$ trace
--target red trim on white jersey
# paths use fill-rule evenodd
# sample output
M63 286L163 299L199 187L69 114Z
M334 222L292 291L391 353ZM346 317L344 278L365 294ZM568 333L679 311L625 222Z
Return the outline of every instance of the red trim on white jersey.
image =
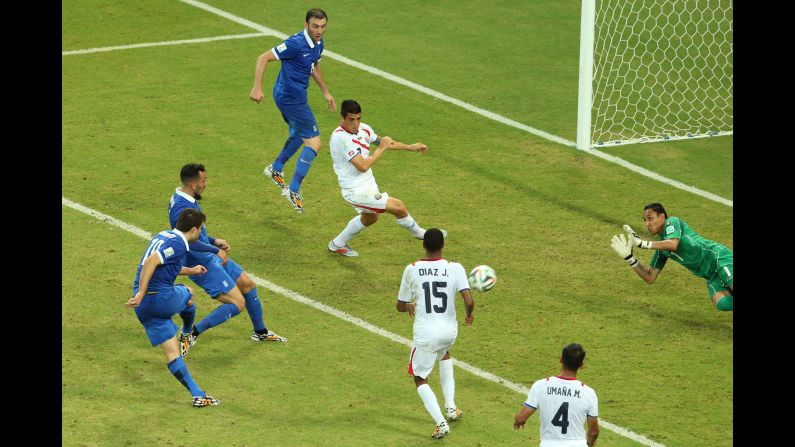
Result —
M445 260L442 258L436 258L432 259L420 259L420 261L434 261Z
M564 380L578 380L575 378L566 378L559 375L558 375L554 377Z
M354 143L359 145L364 148L368 150L370 149L369 146L366 145L355 139L350 140Z
M413 348L411 353L410 360L408 366L408 374L412 375L413 376L415 375L413 369L412 365L413 359L414 354L416 350L416 346L415 348Z
M371 134L366 128L361 128L361 130L367 133L368 137L372 135Z

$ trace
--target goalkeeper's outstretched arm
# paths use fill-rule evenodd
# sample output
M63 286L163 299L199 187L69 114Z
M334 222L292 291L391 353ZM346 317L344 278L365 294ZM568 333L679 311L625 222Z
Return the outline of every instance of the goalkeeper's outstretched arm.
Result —
M631 233L629 233L626 238L623 234L613 236L611 242L611 246L618 255L623 258L628 265L634 270L636 274L649 284L654 282L661 270L642 265L638 259L633 255L633 247L636 244Z

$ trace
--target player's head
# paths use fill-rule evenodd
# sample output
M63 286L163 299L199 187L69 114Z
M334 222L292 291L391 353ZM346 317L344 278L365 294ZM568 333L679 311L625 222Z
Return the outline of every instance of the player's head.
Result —
M183 233L190 242L196 241L201 233L201 229L207 217L201 211L191 208L185 208L180 214L177 220L176 229Z
M180 174L180 179L184 188L188 189L196 200L201 200L201 194L205 189L207 181L207 175L203 164L193 163L188 163L182 167Z
M660 234L664 225L665 220L668 218L667 212L661 204L656 202L644 206L643 218L646 228L650 234Z
M322 9L313 8L306 12L305 27L306 31L315 42L319 42L326 30L328 18L326 13Z
M581 345L577 343L572 343L563 348L561 358L561 362L565 370L576 371L583 365L583 363L586 353Z
M358 133L361 120L361 107L358 102L352 99L347 99L342 102L340 110L341 116L341 126L348 132L354 134Z
M423 237L423 246L428 254L433 253L439 253L444 246L444 238L443 233L438 228L433 228L426 230L426 231Z

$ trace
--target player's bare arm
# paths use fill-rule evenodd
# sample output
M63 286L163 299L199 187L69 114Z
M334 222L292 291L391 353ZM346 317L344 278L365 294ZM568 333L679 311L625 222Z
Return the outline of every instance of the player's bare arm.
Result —
M213 245L214 245L220 248L221 250L230 251L230 246L227 241L222 239L217 238L213 241Z
M588 430L586 435L586 439L588 447L592 447L595 446L599 433L598 418L589 416L587 418Z
M184 276L201 275L207 272L207 268L202 265L197 265L193 267L187 267L183 266L179 274Z
M419 142L412 144L406 144L395 140L394 139L392 143L388 149L393 150L404 150L413 151L421 153L427 153L427 146L424 144Z
M328 109L335 111L337 110L336 102L330 92L325 83L320 67L319 62L316 62L314 68L311 75L314 80L320 89L326 100L328 105Z
M157 253L153 253L145 260L140 274L138 288L138 292L136 295L129 299L125 306L130 307L135 307L139 305L148 290L148 284L157 266L161 265L161 260Z
M359 154L349 161L361 172L365 172L373 166L381 156L386 149L390 146L393 141L391 137L386 136L380 138L380 143L376 149L369 158L365 158L360 155Z
M524 428L524 426L529 417L535 412L535 409L529 407L523 404L522 406L515 416L515 420L513 426L515 431Z
M260 103L263 99L262 84L263 77L268 63L277 60L272 50L268 50L257 58L255 69L254 83L250 95L250 100Z
M641 277L643 280L649 284L655 282L658 276L661 271L660 269L653 268L644 265L639 262L633 269L637 275Z
M474 316L473 313L475 305L473 298L472 299L470 290L462 290L460 293L465 303L465 310L466 314L465 319L465 326L471 326L474 320Z

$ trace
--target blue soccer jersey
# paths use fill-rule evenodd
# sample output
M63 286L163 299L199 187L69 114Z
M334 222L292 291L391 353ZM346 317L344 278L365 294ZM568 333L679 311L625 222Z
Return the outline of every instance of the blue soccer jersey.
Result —
M146 259L155 253L159 256L162 264L155 269L151 278L148 284L147 293L167 291L171 291L176 278L185 264L186 254L189 251L188 242L183 233L176 229L158 233L151 240L145 252L142 257L137 270L133 287L134 295L138 293L140 276L142 268Z
M176 223L181 212L185 209L189 208L197 210L201 212L201 208L195 198L177 189L170 200L169 209L169 222L172 228L176 228ZM185 262L187 267L192 267L200 264L206 266L212 262L216 254L209 252L189 251ZM198 240L212 246L204 224L201 229L201 232Z
M273 97L277 104L298 104L307 102L307 91L310 77L314 69L315 63L319 61L324 47L322 38L320 42L315 43L305 30L293 35L283 42L272 49L273 54L282 64L273 89Z

